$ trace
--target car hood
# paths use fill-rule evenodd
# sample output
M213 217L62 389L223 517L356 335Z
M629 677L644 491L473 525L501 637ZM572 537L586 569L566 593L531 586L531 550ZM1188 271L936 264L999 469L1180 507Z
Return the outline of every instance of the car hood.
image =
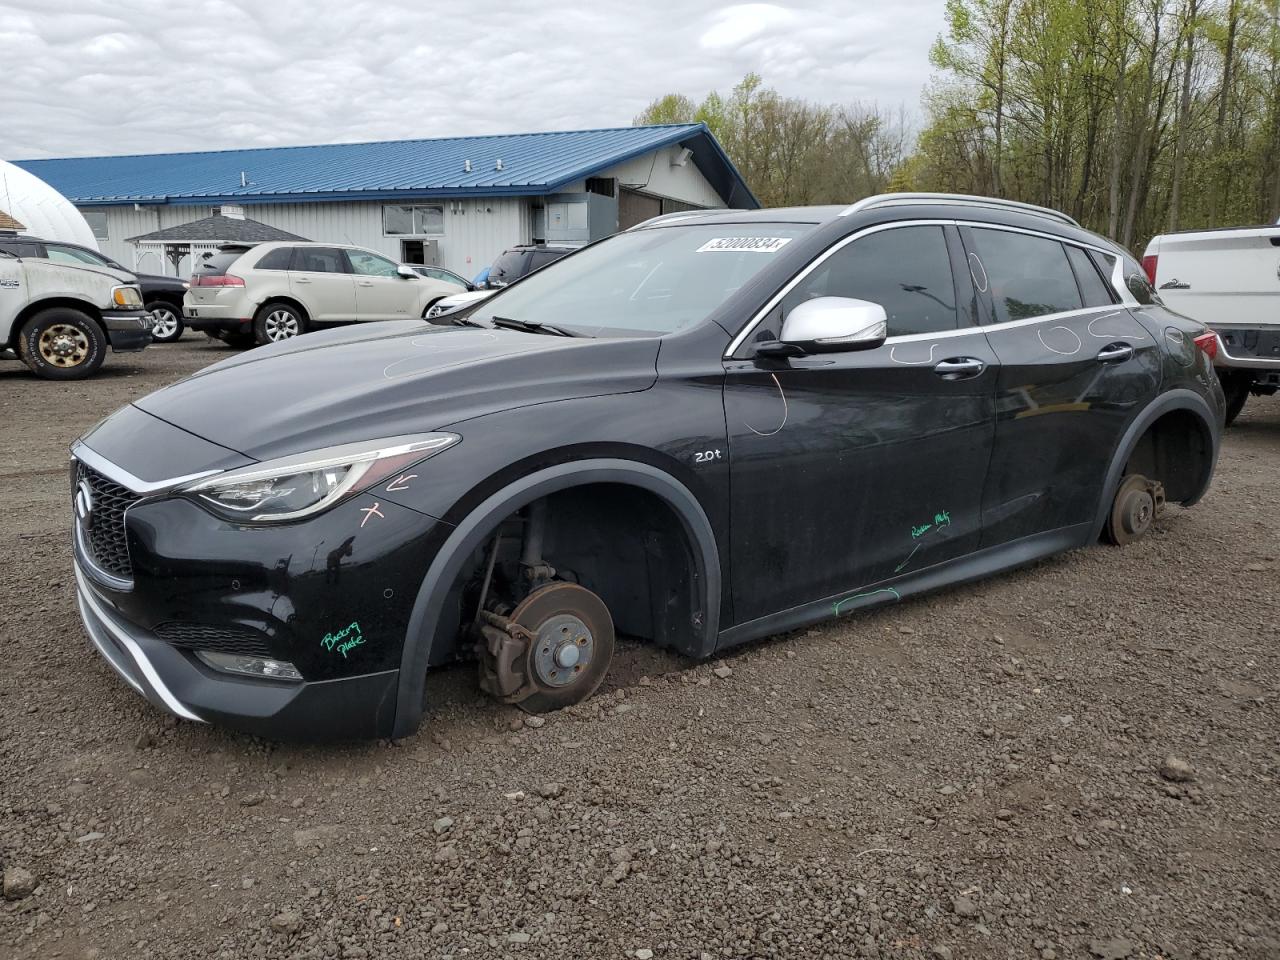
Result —
M506 330L437 326L393 320L323 332L256 349L221 362L135 402L140 409L186 431L258 461L342 443L431 431L492 412L536 403L645 390L655 382L658 340L567 338Z

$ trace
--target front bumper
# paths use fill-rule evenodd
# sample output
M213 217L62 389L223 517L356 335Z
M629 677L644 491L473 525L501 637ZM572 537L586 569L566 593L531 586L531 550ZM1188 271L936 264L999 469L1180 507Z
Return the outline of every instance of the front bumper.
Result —
M155 322L154 317L146 310L103 310L101 314L111 348L117 352L129 352L140 351L152 342L152 332Z
M239 678L207 668L190 653L179 650L121 617L76 561L77 601L84 626L96 649L127 684L158 707L186 720L212 723L279 740L325 740L388 737L393 730L399 670L393 670L333 680L292 682Z

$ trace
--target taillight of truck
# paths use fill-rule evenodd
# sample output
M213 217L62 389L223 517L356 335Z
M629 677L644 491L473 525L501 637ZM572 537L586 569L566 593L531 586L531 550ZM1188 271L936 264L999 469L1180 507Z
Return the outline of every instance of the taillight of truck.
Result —
M1155 287L1156 278L1158 255L1147 255L1142 258L1141 262L1144 271L1151 285Z

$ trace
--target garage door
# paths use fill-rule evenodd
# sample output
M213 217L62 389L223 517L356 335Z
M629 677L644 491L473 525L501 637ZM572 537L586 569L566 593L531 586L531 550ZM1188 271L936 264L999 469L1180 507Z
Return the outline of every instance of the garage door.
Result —
M619 229L624 230L662 213L662 200L623 188L619 194L618 213Z

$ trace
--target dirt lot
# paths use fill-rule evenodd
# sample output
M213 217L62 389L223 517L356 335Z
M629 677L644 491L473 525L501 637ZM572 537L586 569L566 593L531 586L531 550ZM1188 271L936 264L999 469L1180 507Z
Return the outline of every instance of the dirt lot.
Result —
M626 647L606 693L535 728L516 711L480 698L470 669L445 670L432 678L430 719L412 740L319 748L277 745L167 718L120 683L87 644L74 609L65 464L67 443L112 409L228 353L192 335L179 344L111 358L99 379L69 386L37 381L16 363L0 364L0 561L5 572L0 604L0 861L17 895L29 871L35 893L0 904L0 957L740 958L755 957L1280 957L1280 649L1276 646L1280 529L1270 515L1280 463L1280 402L1253 401L1227 440L1214 487L1202 506L1172 512L1150 539L1124 550L1096 546L1005 577L756 645L719 662L698 665ZM1193 767L1160 772L1170 755Z

